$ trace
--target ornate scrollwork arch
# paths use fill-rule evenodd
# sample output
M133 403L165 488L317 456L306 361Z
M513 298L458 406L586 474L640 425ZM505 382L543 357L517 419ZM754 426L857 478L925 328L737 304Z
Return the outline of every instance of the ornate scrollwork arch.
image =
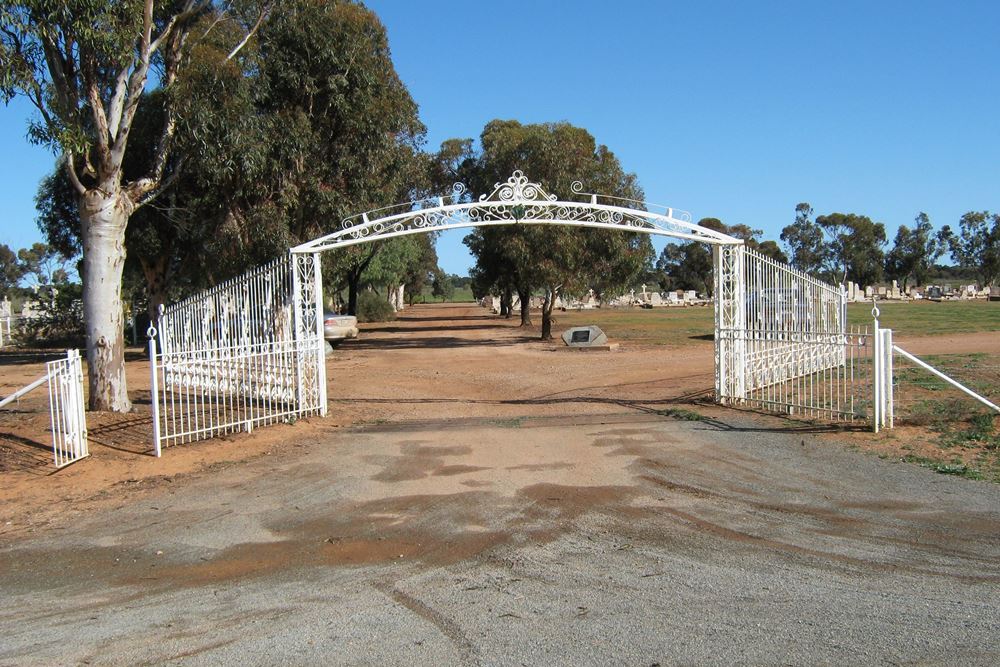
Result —
M588 197L583 201L564 201L549 193L539 184L532 182L518 169L505 181L496 183L492 192L474 199L466 196L467 190L464 184L456 183L450 196L411 202L367 212L347 218L342 222L340 230L293 248L294 253L311 253L409 234L468 227L520 224L552 224L611 229L652 234L717 245L740 245L742 241L728 235L693 224L689 213L668 207L660 207L643 202L583 192L583 185L578 181L571 186L572 193Z

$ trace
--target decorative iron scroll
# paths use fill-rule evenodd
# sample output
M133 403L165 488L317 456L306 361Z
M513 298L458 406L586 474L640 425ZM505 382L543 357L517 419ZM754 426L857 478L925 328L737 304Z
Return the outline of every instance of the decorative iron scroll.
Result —
M467 198L467 187L461 183L454 184L451 196L417 201L367 212L344 220L340 230L292 249L295 253L315 252L377 239L443 229L506 224L560 224L623 229L627 231L639 231L716 244L741 244L738 239L691 223L691 214L664 206L662 213L650 210L655 206L629 199L586 193L578 180L570 186L574 194L587 196L590 201L562 201L538 184L530 181L521 170L515 170L507 180L495 183L493 191L474 200Z

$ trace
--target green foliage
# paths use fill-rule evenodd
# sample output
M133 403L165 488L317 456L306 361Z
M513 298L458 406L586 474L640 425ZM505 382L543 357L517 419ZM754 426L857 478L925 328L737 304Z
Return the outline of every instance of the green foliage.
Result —
M702 243L693 242L680 245L668 242L656 262L656 268L661 274L660 285L663 289L672 290L682 289L695 291L705 294L712 294L712 282L713 265L711 252Z
M18 250L18 259L22 265L23 276L27 277L33 286L43 286L67 283L69 274L65 267L66 263L65 258L61 257L55 248L43 243L35 243L29 248Z
M942 255L946 248L946 241L938 235L933 235L933 229L928 216L921 212L915 218L916 226L912 230L904 224L899 227L892 250L886 255L885 262L886 275L890 279L901 281L904 291L911 276L919 286L925 284L935 261Z
M882 248L886 242L885 226L881 223L876 223L866 216L854 214L832 213L827 215L817 217L816 223L825 233L829 239L829 269L836 282L843 283L850 281L863 285L873 285L881 280L884 263L884 255Z
M979 277L981 285L995 285L1000 277L1000 214L994 214L987 211L970 211L963 215L959 222L960 232L956 235L948 225L941 229L941 238L947 242L953 256L962 267L975 270Z
M823 229L812 218L814 209L807 203L799 203L796 207L795 221L781 230L780 238L791 251L791 265L800 270L817 277L821 277L827 262L829 250L824 241Z
M16 253L5 244L0 244L0 296L6 296L19 284L25 272L23 264L19 261Z
M472 275L474 292L507 294L516 292L526 299L537 287L551 294L558 290L568 294L587 292L589 288L608 297L621 293L648 268L652 258L652 247L647 235L560 226L515 225L510 227L478 228L466 237L465 242L477 260ZM495 184L505 180L518 168L548 192L568 197L573 181L580 180L592 191L633 200L641 200L643 196L635 175L624 171L615 155L605 146L598 145L590 132L566 123L524 124L511 120L494 120L487 124L480 137L481 153L472 156L468 141L457 141L444 145L436 163L447 165L446 171L460 173L472 192L491 192ZM542 338L548 337L552 299L543 310Z
M21 321L18 340L32 346L80 346L84 338L84 328L82 294L82 287L79 283L63 282L59 283L43 285L38 288L33 298L36 306L37 317Z
M449 276L440 268L436 268L433 273L432 290L432 296L439 298L443 301L448 301L453 297L455 290L455 286Z
M683 244L667 244L657 260L655 276L661 289L672 290L680 289L696 291L703 294L711 295L714 287L713 277L714 267L711 251L703 243L691 242ZM728 225L716 218L704 218L697 222L699 226L730 235L743 240L747 246L767 256L786 263L788 259L775 242L770 240L761 242L757 238L763 233L744 224Z
M395 319L395 314L392 307L387 300L376 292L366 290L359 294L356 314L358 321L363 323L374 322L381 322L390 321Z

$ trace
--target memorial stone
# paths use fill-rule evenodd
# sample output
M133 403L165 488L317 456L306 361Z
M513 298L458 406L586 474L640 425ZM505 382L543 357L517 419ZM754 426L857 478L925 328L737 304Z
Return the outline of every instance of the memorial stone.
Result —
M608 339L602 330L598 327L594 325L575 327L568 329L562 333L562 338L565 344L570 347L583 347L608 346Z

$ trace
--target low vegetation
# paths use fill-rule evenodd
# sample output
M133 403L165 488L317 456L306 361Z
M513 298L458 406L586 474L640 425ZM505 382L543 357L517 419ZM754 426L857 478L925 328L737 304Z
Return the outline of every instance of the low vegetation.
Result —
M358 322L365 323L390 321L395 319L395 313L392 307L384 297L377 293L372 291L363 291L358 294L357 311L357 316Z

